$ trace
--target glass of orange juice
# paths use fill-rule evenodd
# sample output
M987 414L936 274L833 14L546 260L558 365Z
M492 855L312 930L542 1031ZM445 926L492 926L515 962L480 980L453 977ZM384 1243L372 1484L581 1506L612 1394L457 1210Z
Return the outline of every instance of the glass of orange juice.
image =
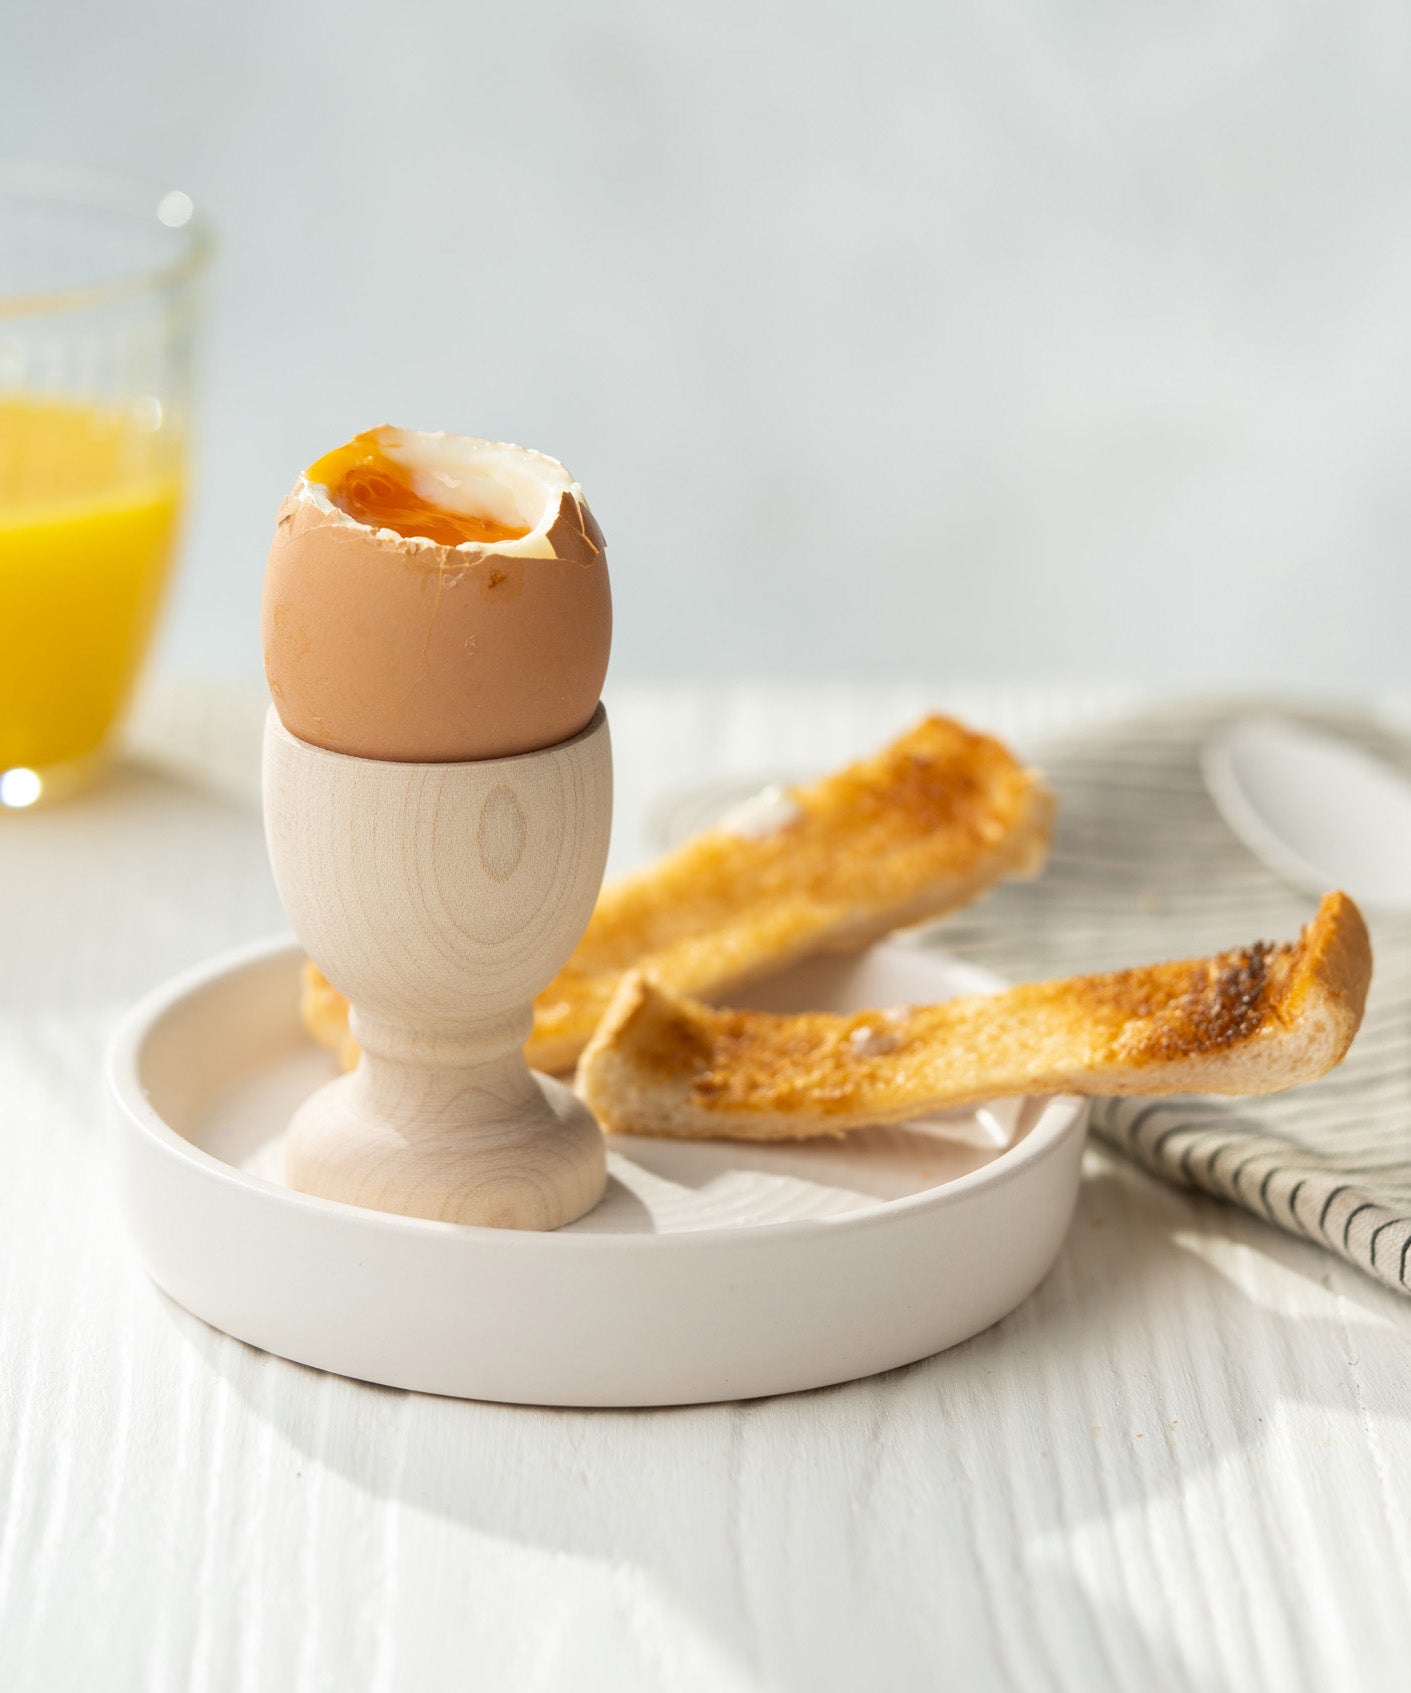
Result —
M192 347L211 241L188 196L176 190L35 167L0 167L0 811L20 809L74 792L100 770L151 640L168 579L183 501L190 419Z

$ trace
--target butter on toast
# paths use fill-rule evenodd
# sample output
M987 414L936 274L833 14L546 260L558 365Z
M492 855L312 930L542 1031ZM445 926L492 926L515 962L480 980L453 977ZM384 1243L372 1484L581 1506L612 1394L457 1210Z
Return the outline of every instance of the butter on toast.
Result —
M875 755L811 784L788 789L762 825L759 816L705 830L653 865L604 887L587 930L568 965L538 997L526 1054L532 1066L551 1072L572 1068L628 971L640 966L673 991L711 999L776 972L812 952L858 948L898 927L942 914L975 900L1002 878L1034 874L1046 855L1054 805L1049 790L998 741L944 717L931 716ZM310 964L305 973L303 1009L306 1025L350 1067L358 1048L347 1030L347 1003Z
M1268 1094L1317 1078L1341 1061L1359 1027L1371 973L1370 943L1361 915L1350 897L1332 892L1296 944L1253 946L1208 958L1028 985L927 1007L837 1015L717 1010L676 996L644 972L629 974L580 1060L577 1089L605 1127L619 1132L684 1137L777 1140L833 1135L1005 1096L1028 1094Z

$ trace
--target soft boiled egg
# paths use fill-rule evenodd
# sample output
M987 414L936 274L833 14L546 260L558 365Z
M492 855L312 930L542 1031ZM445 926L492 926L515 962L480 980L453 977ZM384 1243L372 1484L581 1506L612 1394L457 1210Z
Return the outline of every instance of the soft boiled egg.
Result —
M445 762L503 757L556 744L584 729L596 710L610 654L611 604L603 537L578 485L555 459L522 447L451 434L423 433L384 426L359 435L309 466L281 507L265 576L262 616L263 659L276 711L291 735L334 752L388 761Z

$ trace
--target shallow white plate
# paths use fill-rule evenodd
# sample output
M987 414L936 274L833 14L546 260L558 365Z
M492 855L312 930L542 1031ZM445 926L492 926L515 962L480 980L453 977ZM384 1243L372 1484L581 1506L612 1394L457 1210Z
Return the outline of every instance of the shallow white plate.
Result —
M300 951L283 939L223 957L153 993L129 1014L113 1040L109 1067L121 1192L138 1248L156 1282L190 1311L240 1339L299 1362L386 1385L470 1398L556 1405L654 1405L752 1397L831 1384L903 1365L966 1339L1010 1312L1046 1274L1065 1236L1076 1197L1087 1102L1072 1098L1014 1101L906 1126L781 1147L613 1137L607 1197L591 1215L552 1235L489 1230L377 1213L294 1193L280 1185L282 1129L296 1105L333 1072L333 1061L303 1033L296 1008ZM775 1008L849 1009L933 1001L998 985L987 973L906 944L886 943L856 957L819 960L735 1002Z

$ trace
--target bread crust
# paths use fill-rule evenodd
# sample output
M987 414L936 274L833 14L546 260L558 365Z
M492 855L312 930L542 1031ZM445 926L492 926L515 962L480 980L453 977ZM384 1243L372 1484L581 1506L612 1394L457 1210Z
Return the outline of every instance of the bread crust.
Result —
M646 967L661 984L679 993L715 999L818 951L856 949L901 926L944 914L978 898L1002 878L1036 874L1047 852L1055 804L1049 790L998 741L941 716L930 716L875 755L810 784L786 790L791 813L779 826L757 835L718 826L698 835L651 866L606 886L569 965L536 999L534 1029L525 1051L531 1065L548 1072L569 1071L588 1042L629 969ZM304 974L303 1014L311 1033L351 1068L359 1051L347 1028L347 1003L310 963Z
M968 996L934 1006L838 1015L718 1010L678 996L642 970L627 977L579 1062L579 1092L606 1128L624 1133L775 1141L834 1134L1017 1094L1268 1094L1317 1078L1342 1060L1360 1024L1371 974L1371 946L1361 914L1348 895L1332 892L1296 944L1260 944L1206 958L1016 987L994 995Z

